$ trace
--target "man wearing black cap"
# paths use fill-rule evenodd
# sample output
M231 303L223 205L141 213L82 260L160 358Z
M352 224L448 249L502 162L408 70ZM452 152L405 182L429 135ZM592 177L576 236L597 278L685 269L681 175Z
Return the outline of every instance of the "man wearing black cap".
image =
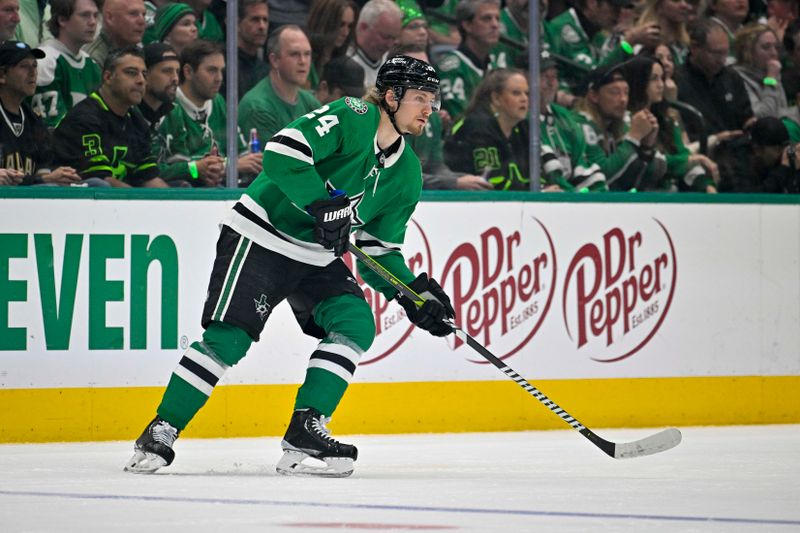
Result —
M138 47L132 46L109 53L103 68L101 86L88 97L70 110L54 132L55 161L73 166L83 179L96 178L104 180L113 187L168 187L160 177L155 157L152 153L147 123L135 107L141 102L145 91L145 64L142 52Z
M654 149L658 128L657 118L646 108L630 116L630 126L626 126L629 86L619 65L596 68L587 77L587 93L579 103L574 116L582 125L587 145L586 150L589 162L598 165L605 176L610 190L650 189L666 171L666 160L664 155Z
M145 92L138 108L142 115L148 123L152 148L159 165L166 164L166 139L157 129L164 117L173 109L178 85L180 64L178 56L169 44L158 42L148 44L144 48L146 70L146 83Z
M754 122L744 136L723 145L716 156L721 178L720 192L771 193L791 193L796 194L800 192L800 160L797 154L798 146L790 143L788 131L779 118L763 117Z
M26 185L43 184L66 185L80 182L80 178L73 168L61 167L51 170L50 159L50 140L46 126L24 101L33 95L36 89L37 67L37 60L46 57L40 49L31 49L27 44L17 41L6 41L0 45L0 114L3 120L0 124L0 146L2 150L0 184L19 184Z

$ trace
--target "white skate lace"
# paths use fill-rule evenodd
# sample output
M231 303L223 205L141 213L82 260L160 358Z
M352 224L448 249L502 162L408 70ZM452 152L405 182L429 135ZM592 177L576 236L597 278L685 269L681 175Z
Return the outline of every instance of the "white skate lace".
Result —
M327 425L331 420L331 417L320 416L319 418L312 418L312 429L321 437L327 441L338 444L338 442L330 436L331 432Z
M177 438L178 430L165 421L159 421L152 429L151 433L154 440L171 448Z

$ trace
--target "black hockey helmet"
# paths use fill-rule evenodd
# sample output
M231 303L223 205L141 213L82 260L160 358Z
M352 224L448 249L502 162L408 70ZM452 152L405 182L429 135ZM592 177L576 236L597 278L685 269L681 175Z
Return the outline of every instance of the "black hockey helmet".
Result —
M439 92L440 79L434 68L427 62L411 57L403 55L398 55L390 58L381 66L378 72L376 82L376 88L382 93L389 89L393 90L398 100L402 99L405 89L415 89L438 94Z

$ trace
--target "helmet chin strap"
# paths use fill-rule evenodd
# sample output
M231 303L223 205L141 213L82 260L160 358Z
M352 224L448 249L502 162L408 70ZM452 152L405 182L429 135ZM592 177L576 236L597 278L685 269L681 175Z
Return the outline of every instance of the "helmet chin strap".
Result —
M397 124L395 119L395 115L399 109L401 103L402 93L398 99L393 90L397 107L393 112L386 101L385 96L381 101L381 105L386 112L392 125L397 133L402 136L411 133L409 132L402 132L399 128Z

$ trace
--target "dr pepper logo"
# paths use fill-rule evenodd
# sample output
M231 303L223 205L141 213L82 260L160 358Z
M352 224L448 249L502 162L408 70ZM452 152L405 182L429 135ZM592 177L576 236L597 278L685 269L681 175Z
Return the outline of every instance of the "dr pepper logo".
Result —
M658 331L668 313L675 290L677 274L677 261L673 242L668 230L660 221L653 219L653 223L639 226L612 227L599 237L580 246L568 263L563 290L562 312L566 330L578 351L599 362L615 362L628 358L645 346Z
M442 267L441 282L452 301L458 326L502 359L509 357L527 345L539 329L550 307L554 295L557 270L554 243L546 227L538 219L528 217L514 229L491 226L481 232L473 239L456 245ZM452 335L455 350L463 346L463 341ZM469 356L475 363L486 363L484 359L475 358L470 352Z

